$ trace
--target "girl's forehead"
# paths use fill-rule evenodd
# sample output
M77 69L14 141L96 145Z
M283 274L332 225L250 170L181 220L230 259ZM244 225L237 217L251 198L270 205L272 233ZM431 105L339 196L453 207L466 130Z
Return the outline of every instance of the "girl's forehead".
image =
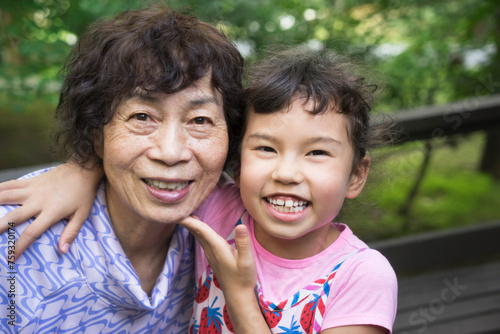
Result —
M252 109L248 112L245 129L245 134L249 131L260 131L264 130L285 136L293 134L295 131L299 131L303 134L308 133L322 132L339 133L343 136L347 136L347 123L345 119L345 115L332 108L320 113L315 114L311 112L311 105L308 103L301 103L301 101L295 101L290 106L271 113L259 113Z
M333 104L327 108L318 112L314 103L311 99L307 100L300 98L291 101L289 105L283 108L270 112L260 112L251 107L247 112L246 118L247 124L250 119L261 118L293 119L304 118L312 121L321 119L330 118L345 119L346 115L338 111L337 107Z

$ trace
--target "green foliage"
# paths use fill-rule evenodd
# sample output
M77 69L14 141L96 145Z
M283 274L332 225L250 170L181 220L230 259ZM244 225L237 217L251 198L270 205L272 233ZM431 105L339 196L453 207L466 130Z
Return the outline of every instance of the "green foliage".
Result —
M137 0L120 1L104 0L87 0L70 2L69 0L27 0L25 1L4 1L0 10L0 80L0 88L1 94L9 96L15 95L24 98L27 109L32 102L33 91L38 92L34 97L38 100L38 95L50 94L58 90L61 80L58 74L71 48L76 42L79 36L90 23L101 17L115 14L127 8L139 7L144 2Z
M472 96L490 94L499 91L500 85L480 90L481 80L491 76L494 82L500 73L500 33L500 3L494 0L484 1L467 0L459 1L425 1L379 0L368 2L361 0L338 1L316 0L305 1L291 0L272 1L264 0L247 1L243 0L171 0L167 2L173 9L182 9L218 26L240 47L249 60L260 56L263 50L273 50L276 45L293 45L302 44L317 48L328 47L351 55L386 75L385 92L380 101L379 109L387 111L453 101ZM0 75L3 80L1 88L22 95L34 85L43 93L46 82L60 83L57 73L70 49L87 25L101 17L111 16L127 8L135 8L159 1L121 0L27 0L5 2L0 10L0 44L1 50ZM483 58L470 65L471 51ZM24 84L29 77L31 85Z

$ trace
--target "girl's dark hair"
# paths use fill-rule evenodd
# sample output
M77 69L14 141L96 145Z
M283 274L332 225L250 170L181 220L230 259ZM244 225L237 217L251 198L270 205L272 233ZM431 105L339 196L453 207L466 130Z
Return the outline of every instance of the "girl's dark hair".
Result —
M222 94L224 113L228 128L230 154L236 147L234 137L239 133L243 108L241 97L243 69L243 58L233 44L219 31L212 25L202 22L194 17L170 10L165 6L155 5L142 10L126 11L112 18L96 21L82 36L78 43L72 50L61 72L64 77L59 103L56 110L58 125L57 140L64 152L75 157L78 162L82 165L90 161L100 161L94 148L101 135L103 126L111 120L119 103L125 99L131 97L137 88L148 91L170 94L183 90L207 74L211 74L212 85Z
M347 123L347 133L355 152L353 164L353 170L365 156L368 150L378 144L379 131L372 131L369 125L370 113L373 102L373 95L378 86L367 84L365 78L357 74L356 66L345 57L328 50L313 51L302 48L295 48L276 53L269 56L260 63L254 66L249 77L249 83L244 91L247 113L251 110L257 113L272 113L284 110L290 107L297 96L304 97L304 102L313 101L313 108L309 112L314 115L326 112L332 109L344 115Z

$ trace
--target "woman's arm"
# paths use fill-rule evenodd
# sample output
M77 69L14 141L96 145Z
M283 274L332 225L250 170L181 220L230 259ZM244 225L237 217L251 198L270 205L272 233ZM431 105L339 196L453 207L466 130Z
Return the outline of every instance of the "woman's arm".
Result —
M59 248L63 253L67 252L88 215L93 204L98 185L104 174L99 164L90 169L83 168L72 159L40 175L31 178L8 181L0 184L0 204L20 204L21 206L0 218L0 234L7 229L9 223L20 224L33 217L37 217L22 234L16 243L16 257L20 256L29 245L45 231L61 219L70 218L60 238Z
M257 279L257 272L251 248L251 242L247 227L241 224L235 228L236 250L206 224L189 216L183 220L180 224L188 229L197 239L203 248L213 271L218 280L223 291L228 313L236 333L240 334L249 333L270 333L270 330L261 312L254 290Z

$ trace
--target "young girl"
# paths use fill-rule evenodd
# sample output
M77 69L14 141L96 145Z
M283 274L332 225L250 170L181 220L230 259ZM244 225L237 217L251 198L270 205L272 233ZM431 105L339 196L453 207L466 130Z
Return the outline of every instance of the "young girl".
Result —
M230 244L235 244L236 234L245 234L245 229L235 227L241 224L248 227L255 266L238 263L238 254L222 247L215 234L194 219L186 219L183 225L190 229L204 247L214 271L198 245L196 256L196 275L199 279L191 326L192 332L207 333L207 323L217 332L232 332L227 310L246 307L236 296L253 287L257 278L256 291L261 309L273 333L383 333L391 330L396 310L397 281L391 266L383 256L358 239L346 225L332 222L340 211L345 198L354 199L361 191L367 178L370 162L366 152L372 139L368 124L369 103L365 95L368 89L362 79L352 74L348 65L340 58L327 53L312 53L293 50L268 59L255 69L250 83L246 90L247 112L243 138L241 142L241 166L236 178L236 185L230 184L224 192L227 196L211 204L213 212L221 209L234 199L235 189L239 188L243 206L247 210L234 226L215 224L210 227ZM215 248L219 255L212 255ZM229 257L220 255L224 251Z
M197 290L190 330L194 333L232 333L234 329L229 318L234 314L243 315L253 303L245 303L256 294L267 325L256 332L291 333L391 333L396 311L397 283L393 268L380 253L371 249L354 235L347 225L332 222L340 211L345 198L354 199L363 189L370 166L370 159L366 154L374 139L369 125L370 89L343 58L331 54L292 50L269 58L256 68L246 90L247 112L240 152L241 164L235 175L236 182L223 185L218 197L210 197L203 205L213 213L209 220L218 222L212 217L221 216L220 223L212 223L210 227L190 217L182 223L200 240L196 252ZM244 212L234 224L222 223L228 209ZM248 312L247 322L260 323L254 313ZM245 324L239 323L234 326L244 331ZM238 252L229 245L238 245Z

